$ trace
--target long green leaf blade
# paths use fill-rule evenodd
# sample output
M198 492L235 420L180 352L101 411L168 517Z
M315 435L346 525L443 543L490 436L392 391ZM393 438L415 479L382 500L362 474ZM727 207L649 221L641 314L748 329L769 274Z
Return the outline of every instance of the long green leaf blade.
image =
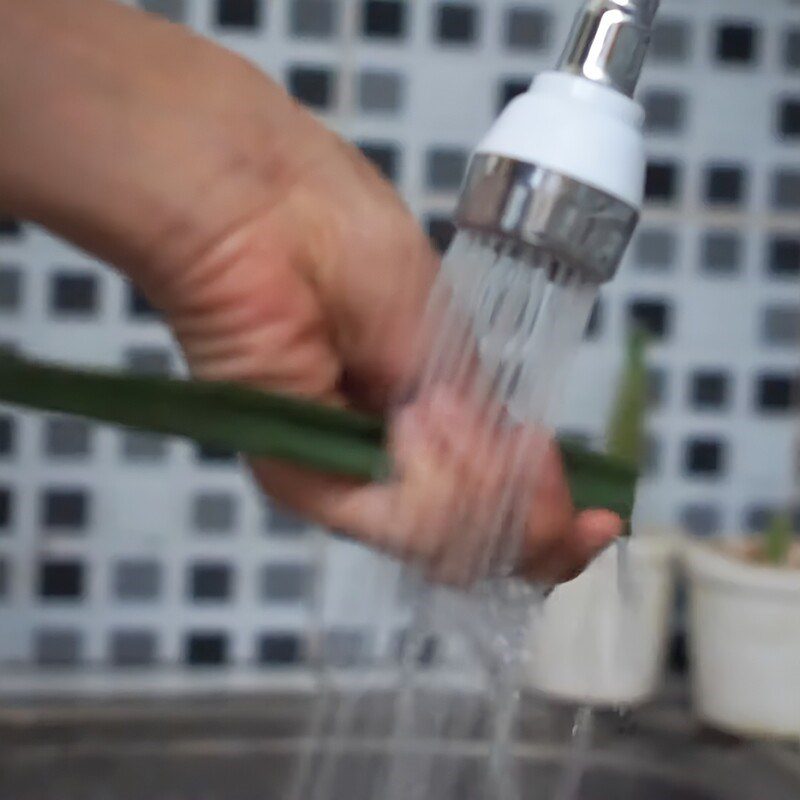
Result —
M32 361L10 354L0 354L0 401L34 409L70 414L150 432L179 436L256 457L269 457L328 473L363 480L383 479L390 472L390 459L383 445L385 427L382 420L343 409L334 409L304 400L254 390L238 385L72 369ZM577 509L607 508L629 519L635 492L636 470L624 460L594 453L569 442L560 442L566 471Z
M382 447L380 423L362 415L231 385L69 369L25 360L16 356L0 355L0 400L36 409L71 414L146 431L187 437L203 444L226 448L254 456L275 458L334 474L367 480L386 474L388 457Z

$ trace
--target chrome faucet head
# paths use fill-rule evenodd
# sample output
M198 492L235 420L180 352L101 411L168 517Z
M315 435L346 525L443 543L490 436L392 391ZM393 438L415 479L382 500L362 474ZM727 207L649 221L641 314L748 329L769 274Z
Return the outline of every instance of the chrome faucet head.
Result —
M567 264L588 281L602 283L614 277L638 221L642 201L645 165L641 107L631 99L643 65L658 0L587 0L580 9L557 70L540 74L527 92L512 101L474 152L455 215L458 225L535 265L548 263L541 251L551 255L554 263Z
M642 69L659 0L588 0L576 17L569 39L558 65L558 69L608 86L632 98Z

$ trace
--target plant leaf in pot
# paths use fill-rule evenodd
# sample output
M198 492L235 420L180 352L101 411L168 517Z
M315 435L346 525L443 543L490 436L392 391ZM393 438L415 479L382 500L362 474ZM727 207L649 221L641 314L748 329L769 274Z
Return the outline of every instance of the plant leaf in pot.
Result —
M774 514L758 537L713 543L691 542L687 544L684 555L689 587L689 636L694 700L697 716L708 724L738 735L800 740L800 544L797 540L790 513L783 510Z
M788 512L779 512L773 515L763 535L762 551L764 560L773 566L782 567L792 565L793 547L796 533L793 528L791 516Z

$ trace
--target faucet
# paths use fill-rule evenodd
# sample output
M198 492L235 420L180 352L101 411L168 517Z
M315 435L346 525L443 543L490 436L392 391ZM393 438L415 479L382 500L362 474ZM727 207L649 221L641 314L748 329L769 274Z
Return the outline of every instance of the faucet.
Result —
M512 253L533 266L567 267L588 282L600 284L614 277L638 221L643 199L645 157L642 130L644 112L632 98L646 53L659 0L586 0L578 13L557 68L536 76L529 89L507 106L473 154L456 211L456 224L497 249Z

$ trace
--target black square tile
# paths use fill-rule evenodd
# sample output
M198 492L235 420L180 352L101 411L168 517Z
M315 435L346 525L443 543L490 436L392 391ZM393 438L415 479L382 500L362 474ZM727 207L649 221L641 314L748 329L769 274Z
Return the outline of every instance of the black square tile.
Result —
M531 78L507 78L502 81L499 88L497 111L498 113L504 109L513 99L520 95L525 93L530 88L531 82Z
M736 165L712 165L706 169L704 180L704 196L707 203L711 205L738 205L745 201L747 186L747 175L744 167Z
M55 315L87 316L97 312L99 298L98 280L92 273L62 272L56 272L51 276L50 295L50 309Z
M428 235L437 251L443 254L449 248L456 231L455 226L449 217L436 215L430 215L426 217L425 224Z
M696 476L713 477L719 477L724 473L726 452L725 443L719 439L711 438L699 438L690 440L686 443L684 463L687 474Z
M216 23L221 28L248 29L256 29L262 24L263 0L216 0Z
M672 309L669 301L658 299L639 299L630 303L628 310L628 320L630 328L638 328L644 331L653 339L660 340L668 338L672 331Z
M231 599L233 588L233 571L229 564L210 563L200 563L192 565L190 569L190 576L189 597L196 601L225 601Z
M770 274L776 277L789 278L800 277L800 237L790 236L776 236L770 240L768 248L768 269Z
M300 663L304 660L303 643L298 635L291 633L279 633L265 634L259 638L257 648L257 659L260 664L271 666L287 666Z
M784 65L788 70L792 71L800 69L800 28L791 28L785 31L783 45L783 61Z
M647 164L645 183L645 199L650 202L667 203L676 200L680 189L680 169L675 163L663 161L652 161Z
M10 527L13 519L14 496L12 490L7 487L0 487L0 534Z
M309 107L318 110L330 109L334 104L334 73L330 69L323 67L306 67L296 66L289 70L287 81L287 87L289 91L295 98Z
M437 39L442 43L464 45L474 43L478 35L479 15L478 9L472 3L451 3L447 2L438 4L435 8L435 26Z
M84 564L76 560L53 560L44 562L39 565L38 595L41 599L46 600L76 601L82 599L85 590L86 570Z
M16 423L14 418L8 415L0 415L0 458L5 458L13 455L16 447Z
M726 372L715 370L697 371L691 376L690 402L694 408L702 410L720 410L725 408L729 405L730 385L730 377Z
M197 461L203 465L214 466L237 466L239 462L238 453L223 448L210 445L198 445L195 450L195 456Z
M400 159L400 153L399 148L395 145L390 143L372 142L361 142L358 146L364 156L365 156L377 167L384 177L391 181L396 181L399 175Z
M133 286L128 286L126 302L127 314L132 318L136 320L152 320L157 319L159 315L156 309L150 303L143 293L142 293Z
M407 3L402 0L365 0L362 5L362 32L365 37L397 40L404 38L406 34L408 10Z
M22 234L22 226L20 222L13 218L0 216L0 238L19 238Z
M85 528L88 523L90 500L86 491L78 489L50 489L45 491L42 497L41 514L41 524L46 529L58 529L65 528L80 529Z
M778 131L781 137L788 138L795 138L800 137L800 98L782 99L779 105L778 116Z
M228 637L222 632L198 632L191 632L187 637L185 645L185 662L192 666L224 666L228 661L229 656Z
M744 65L753 63L757 57L757 50L759 35L759 31L754 25L747 23L731 23L718 26L716 34L716 57L718 61L729 64Z
M766 413L775 413L792 411L800 408L800 376L787 373L766 373L757 378L755 403L757 410Z

